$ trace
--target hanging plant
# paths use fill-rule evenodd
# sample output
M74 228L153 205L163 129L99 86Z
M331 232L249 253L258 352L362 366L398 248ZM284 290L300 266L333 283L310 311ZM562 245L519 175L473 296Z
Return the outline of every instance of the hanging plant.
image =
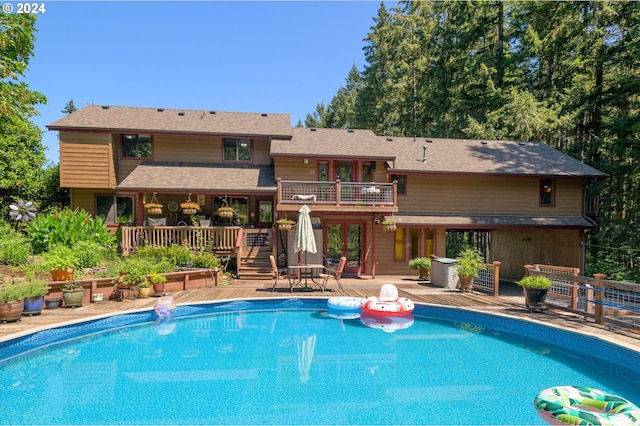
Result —
M158 202L156 198L156 193L154 192L152 198L150 202L144 204L144 207L149 215L162 215L162 211L163 205Z
M396 224L394 221L390 220L385 220L382 222L383 228L384 230L390 232L395 231L396 229Z
M277 221L279 231L280 230L287 231L292 229L292 227L297 223L294 221L286 218L282 218Z
M223 206L218 209L218 215L222 218L232 218L234 213L234 209L232 207L228 206Z
M198 203L191 201L190 196L191 198L191 194L189 194L188 199L184 202L181 203L180 206L183 210L183 213L186 214L191 215L196 214L200 207Z

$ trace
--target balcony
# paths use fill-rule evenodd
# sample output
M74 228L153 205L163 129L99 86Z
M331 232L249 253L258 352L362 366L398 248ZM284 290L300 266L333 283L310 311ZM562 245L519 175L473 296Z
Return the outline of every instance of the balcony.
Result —
M209 250L221 255L228 255L236 253L240 247L242 236L242 228L234 226L224 227L165 226L164 226L121 226L121 245L124 252L128 253L134 251L136 247L146 245L167 247L173 245L183 245L195 250Z
M397 183L352 182L302 181L287 181L278 179L277 204L277 211L296 211L304 204L313 205L313 211L384 212L397 212Z

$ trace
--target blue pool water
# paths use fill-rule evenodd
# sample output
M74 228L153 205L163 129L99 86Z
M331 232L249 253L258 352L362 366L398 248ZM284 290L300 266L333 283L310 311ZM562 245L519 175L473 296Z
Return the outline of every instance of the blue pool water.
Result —
M154 311L119 316L52 330L0 344L0 404L1 422L8 424L544 424L533 409L533 399L541 389L559 385L575 385L595 387L640 403L640 354L592 338L511 319L446 308L417 306L412 327L390 333L364 326L359 319L337 320L326 313L326 299L292 299L284 300L247 301L178 307L174 321L155 324Z

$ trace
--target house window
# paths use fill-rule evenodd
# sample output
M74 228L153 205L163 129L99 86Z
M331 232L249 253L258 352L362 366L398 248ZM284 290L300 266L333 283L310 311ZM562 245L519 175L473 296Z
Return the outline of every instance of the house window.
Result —
M551 179L540 179L540 205L545 206L555 206L555 180Z
M148 159L152 157L151 135L123 134L121 139L122 145L122 158L141 158Z
M239 138L224 138L223 143L224 147L223 151L224 161L241 162L246 162L251 161L252 151L252 143L251 139Z
M106 224L133 224L134 220L133 197L129 196L113 196L96 196L96 217L100 217L104 219Z
M392 174L391 177L391 181L397 181L397 191L398 195L402 195L406 194L406 175L400 175Z
M329 180L329 163L327 162L318 162L318 181L322 181L325 182Z

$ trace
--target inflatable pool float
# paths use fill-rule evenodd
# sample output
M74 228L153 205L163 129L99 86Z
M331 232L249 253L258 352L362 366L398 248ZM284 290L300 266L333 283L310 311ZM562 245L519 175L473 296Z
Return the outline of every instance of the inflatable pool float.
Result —
M360 321L366 326L370 328L379 329L383 330L384 332L391 333L402 329L406 329L412 326L414 322L414 318L411 314L403 316L388 316L372 315L364 313L360 315Z
M350 297L332 297L327 300L327 304L328 308L334 311L360 312L360 309L365 300L364 298Z
M380 296L373 296L366 299L361 308L363 312L371 315L394 316L405 316L411 313L414 309L414 305L412 301L407 298L402 297L398 297L398 292L396 287L391 284L385 284L381 287Z
M591 425L640 425L640 408L629 401L619 396L608 394L596 389L585 387L559 386L542 390L536 397L534 401L535 409L543 420L550 424Z

